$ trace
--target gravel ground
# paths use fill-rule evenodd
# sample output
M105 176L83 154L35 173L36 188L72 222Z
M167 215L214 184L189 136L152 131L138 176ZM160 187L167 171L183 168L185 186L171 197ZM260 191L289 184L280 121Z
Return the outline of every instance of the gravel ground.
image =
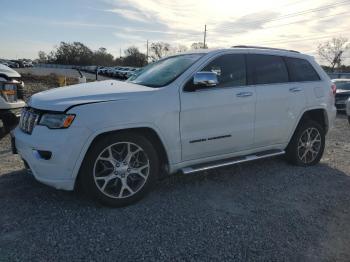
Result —
M281 158L276 158L243 164L214 171L194 175L170 177L158 183L155 189L143 200L135 205L119 209L104 208L77 193L56 190L36 182L24 169L18 156L11 155L8 137L0 141L0 204L2 212L0 219L0 261L134 261L138 260L155 261L350 261L350 157L350 127L344 116L337 117L335 128L329 133L325 155L319 165L309 168L302 168L289 165Z

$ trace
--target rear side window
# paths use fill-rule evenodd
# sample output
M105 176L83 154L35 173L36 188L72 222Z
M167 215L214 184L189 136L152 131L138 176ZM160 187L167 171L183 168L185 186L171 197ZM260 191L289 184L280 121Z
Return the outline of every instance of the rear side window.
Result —
M245 58L243 54L228 54L219 57L210 62L207 66L206 66L200 71L211 71L217 73L219 83L216 87L230 87L241 86L246 85L246 73Z
M296 58L285 57L285 61L286 61L289 72L291 82L312 81L317 81L321 79L313 67L307 60Z
M252 54L247 55L248 73L248 84L266 84L281 83L289 82L288 71L284 61L280 56L268 55Z

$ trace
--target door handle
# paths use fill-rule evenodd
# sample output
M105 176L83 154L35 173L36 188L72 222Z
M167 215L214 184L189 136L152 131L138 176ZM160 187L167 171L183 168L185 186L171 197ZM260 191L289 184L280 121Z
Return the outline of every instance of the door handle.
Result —
M236 96L239 97L249 97L253 95L253 92L239 92L241 93L237 93Z
M293 93L294 93L302 91L302 89L298 87L293 87L288 90Z

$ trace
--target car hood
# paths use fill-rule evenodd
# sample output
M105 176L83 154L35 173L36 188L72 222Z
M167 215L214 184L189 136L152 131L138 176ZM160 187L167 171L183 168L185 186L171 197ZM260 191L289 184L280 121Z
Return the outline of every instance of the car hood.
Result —
M52 111L60 111L62 112L73 106L77 105L100 102L112 101L124 99L127 99L135 93L148 93L154 91L154 88L138 85L131 83L112 80L105 81L100 81L80 84L64 87L56 88L35 94L31 98L28 102L29 106L34 108Z
M0 75L4 75L10 78L18 78L22 76L19 73L7 66L0 64Z

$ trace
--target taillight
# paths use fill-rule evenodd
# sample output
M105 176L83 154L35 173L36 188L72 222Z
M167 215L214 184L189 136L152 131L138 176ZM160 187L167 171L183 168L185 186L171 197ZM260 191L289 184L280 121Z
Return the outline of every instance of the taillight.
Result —
M336 91L337 89L335 84L332 84L331 88L333 95L336 95Z

